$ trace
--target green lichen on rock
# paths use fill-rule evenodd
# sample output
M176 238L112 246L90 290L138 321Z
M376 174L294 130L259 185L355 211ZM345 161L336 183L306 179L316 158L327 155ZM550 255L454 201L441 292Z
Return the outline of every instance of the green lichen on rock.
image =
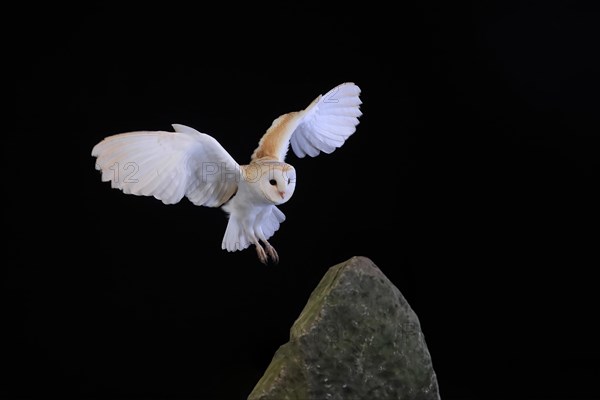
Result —
M400 292L370 259L363 257L354 257L349 260L330 268L311 295L304 309L292 327L289 342L279 348L265 373L249 396L248 400L323 400L382 399L439 400L437 381L428 350L416 315Z

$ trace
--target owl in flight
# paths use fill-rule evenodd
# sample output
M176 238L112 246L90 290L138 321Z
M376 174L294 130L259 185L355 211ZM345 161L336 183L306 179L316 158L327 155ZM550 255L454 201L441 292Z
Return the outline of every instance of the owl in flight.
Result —
M360 88L353 83L344 83L317 97L305 110L284 114L275 119L260 140L247 165L239 165L214 138L184 125L173 124L174 132L160 131L140 131L118 134L107 137L93 147L92 156L96 158L96 169L101 171L103 181L111 181L111 187L120 189L127 194L152 196L167 204L177 204L185 195L195 206L220 207L229 214L229 218L221 248L231 252L245 249L254 244L260 261L266 264L269 258L278 263L278 254L268 241L286 218L277 207L292 198L296 184L296 172L293 166L284 162L290 144L295 155L301 158L307 155L314 157L321 152L330 153L341 146L355 131L361 115Z

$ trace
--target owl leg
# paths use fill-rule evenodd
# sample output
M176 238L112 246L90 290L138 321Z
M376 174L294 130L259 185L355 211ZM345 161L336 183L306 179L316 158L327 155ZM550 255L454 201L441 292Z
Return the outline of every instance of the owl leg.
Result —
M279 258L278 254L272 245L268 242L261 229L257 229L257 234L260 240L264 243L266 248L266 252L271 259L272 259L274 263L278 263L279 262Z
M255 235L251 232L249 232L249 238L254 244L255 245L258 257L261 262L266 265L268 262L268 257L263 247L260 243L260 242Z
M264 242L266 246L266 251L271 259L273 260L273 262L277 264L279 262L279 258L278 254L274 248L269 242L265 240Z
M268 263L268 259L267 254L266 254L264 249L258 241L254 243L255 245L258 257L261 262L266 265Z

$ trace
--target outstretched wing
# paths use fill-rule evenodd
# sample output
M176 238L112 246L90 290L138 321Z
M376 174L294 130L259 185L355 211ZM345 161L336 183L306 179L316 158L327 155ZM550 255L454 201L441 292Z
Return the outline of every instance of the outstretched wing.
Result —
M252 160L264 158L274 159L283 162L290 144L295 154L299 157L309 156L315 157L322 151L329 154L343 145L346 140L355 132L358 119L362 114L360 110L360 88L353 83L349 82L335 87L324 95L319 95L305 110L284 114L274 120L271 126L263 136L252 156Z
M97 157L96 168L102 172L102 181L110 181L113 188L117 188L128 194L153 196L166 204L178 203L185 195L193 204L214 207L222 205L235 193L240 176L240 167L221 145L212 137L187 126L173 124L175 132L159 131L142 131L119 134L105 138L92 149L92 156Z

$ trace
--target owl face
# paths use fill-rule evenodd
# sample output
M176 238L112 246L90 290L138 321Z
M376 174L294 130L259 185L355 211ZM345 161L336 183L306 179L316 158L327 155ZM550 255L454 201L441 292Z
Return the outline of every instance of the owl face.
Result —
M290 199L294 192L296 184L296 171L291 165L283 163L266 163L261 166L261 174L259 182L260 188L263 194L270 203L277 205L285 203Z

